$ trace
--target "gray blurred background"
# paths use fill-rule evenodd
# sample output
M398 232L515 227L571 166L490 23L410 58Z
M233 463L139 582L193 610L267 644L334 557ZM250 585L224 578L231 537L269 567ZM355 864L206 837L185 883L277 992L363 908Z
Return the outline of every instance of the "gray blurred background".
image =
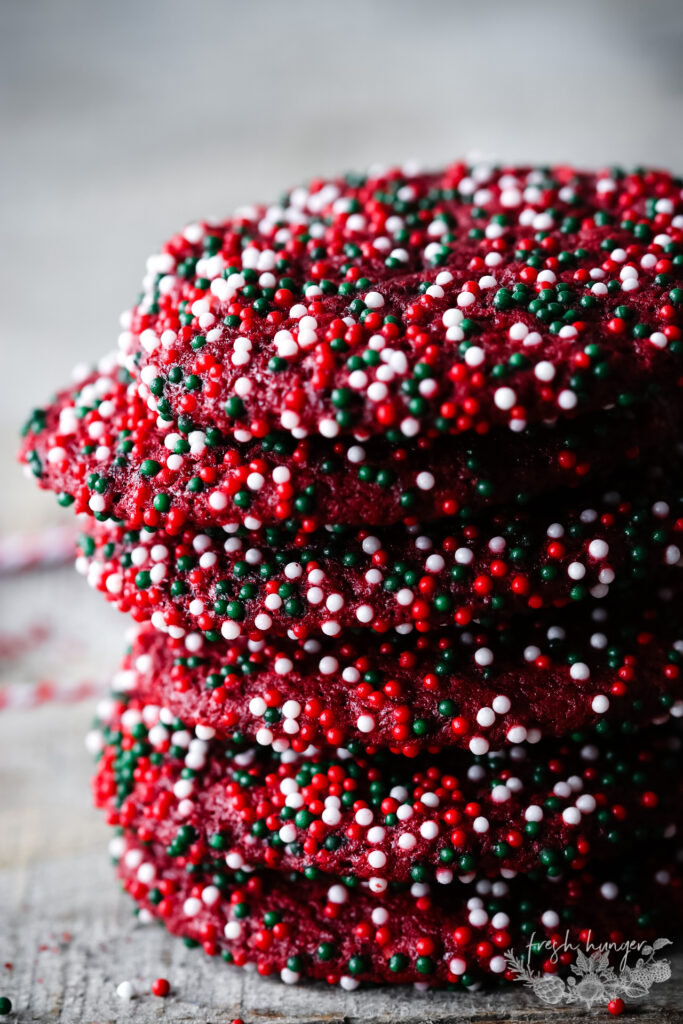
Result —
M475 152L508 160L597 164L649 162L683 170L683 1L673 0L575 0L570 4L496 0L466 3L446 0L151 0L2 0L0 7L0 75L2 79L2 181L0 439L0 531L28 528L58 520L56 502L23 481L13 462L16 432L27 410L68 379L72 365L114 346L120 311L135 299L146 255L193 217L227 213L244 200L276 198L282 188L312 176L415 158L430 166Z

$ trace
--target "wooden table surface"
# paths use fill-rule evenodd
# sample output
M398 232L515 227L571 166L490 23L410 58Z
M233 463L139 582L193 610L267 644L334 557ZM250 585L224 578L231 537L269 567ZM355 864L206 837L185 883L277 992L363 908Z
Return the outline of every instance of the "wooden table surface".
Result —
M132 902L118 890L107 854L108 829L90 804L89 777L93 767L83 741L95 708L95 700L51 700L30 708L38 683L70 684L96 685L114 666L122 645L125 620L93 595L69 567L0 579L0 698L11 687L10 706L0 710L0 993L11 997L15 1009L9 1020L47 1024L103 1024L110 1021L227 1022L238 1016L250 1022L331 1022L528 1021L572 1021L582 1016L577 1008L547 1007L521 985L503 995L364 990L353 992L312 984L291 987L215 962L167 935L159 925L140 925L132 913ZM672 981L654 987L644 1003L619 1019L662 1024L683 1020L683 958L677 955ZM151 982L161 975L170 981L173 992L165 1001L150 995ZM126 1004L115 995L118 983L130 979L141 994ZM20 641L31 629L35 638L26 646Z

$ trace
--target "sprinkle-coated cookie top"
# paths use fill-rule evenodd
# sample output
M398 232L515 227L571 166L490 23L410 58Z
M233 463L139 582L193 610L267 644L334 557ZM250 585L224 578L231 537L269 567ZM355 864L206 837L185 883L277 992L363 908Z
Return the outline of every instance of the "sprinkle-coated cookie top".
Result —
M532 423L632 401L633 396L675 381L683 366L680 322L683 293L683 209L680 180L657 170L583 172L567 167L539 168L455 164L436 174L393 169L328 181L315 180L270 206L245 206L227 221L194 223L172 238L148 262L139 303L124 317L120 345L143 396L169 421L188 414L203 426L214 425L244 439L281 428L299 438L319 434L328 439L359 432L408 439L434 431L453 435L503 425L517 432Z

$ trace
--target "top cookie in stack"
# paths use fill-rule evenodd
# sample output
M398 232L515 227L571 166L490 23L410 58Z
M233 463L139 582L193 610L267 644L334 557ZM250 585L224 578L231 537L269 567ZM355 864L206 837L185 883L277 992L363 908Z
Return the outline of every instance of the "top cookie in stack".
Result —
M46 414L37 415L25 453L47 484L76 499L76 507L150 526L261 524L297 520L305 531L331 523L382 526L411 517L452 519L481 506L508 504L618 467L670 437L678 403L677 381L683 361L677 308L681 301L680 182L661 172L585 174L573 170L455 166L438 175L379 171L368 178L312 182L270 207L247 206L226 222L192 224L150 258L139 303L123 318L119 357L60 396Z

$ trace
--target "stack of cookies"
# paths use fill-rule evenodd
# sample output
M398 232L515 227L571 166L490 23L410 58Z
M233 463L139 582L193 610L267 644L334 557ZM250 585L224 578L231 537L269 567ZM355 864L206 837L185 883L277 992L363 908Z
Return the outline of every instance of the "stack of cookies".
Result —
M76 568L135 623L122 666L90 741L99 758L93 793L113 827L118 876L141 912L211 955L293 982L306 975L352 989L364 981L464 987L516 977L510 953L551 974L572 964L571 943L647 939L671 927L683 904L676 840L683 794L678 719L683 713L681 384L683 380L683 212L681 182L664 173L457 165L433 175L406 168L308 183L270 207L246 206L227 221L192 223L149 259L138 304L123 317L119 348L29 420L21 455L25 465L83 524Z

